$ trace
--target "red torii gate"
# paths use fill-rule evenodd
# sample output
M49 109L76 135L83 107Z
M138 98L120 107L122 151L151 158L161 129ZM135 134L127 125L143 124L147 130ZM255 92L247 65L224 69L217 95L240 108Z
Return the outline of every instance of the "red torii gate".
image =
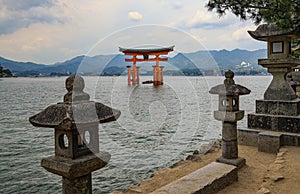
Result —
M168 57L162 58L160 58L160 55L166 55L174 49L174 46L158 48L129 48L131 49L123 48L119 47L119 51L124 53L126 55L132 56L132 58L126 58L125 61L128 62L133 62L133 67L131 71L131 66L127 66L128 72L128 85L134 85L139 84L140 71L138 66L137 68L136 64L137 62L152 61L156 61L156 65L154 66L153 67L153 84L156 85L162 85L163 83L163 69L164 67L159 65L159 61L168 61ZM143 58L138 58L139 54ZM154 56L154 58L149 58L149 56Z

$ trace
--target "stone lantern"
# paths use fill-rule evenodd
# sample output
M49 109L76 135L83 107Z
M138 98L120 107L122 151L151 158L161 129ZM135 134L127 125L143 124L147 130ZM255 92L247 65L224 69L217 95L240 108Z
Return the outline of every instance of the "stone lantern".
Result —
M265 41L268 43L268 59L259 59L258 63L264 67L268 68L268 71L273 75L273 79L264 94L264 99L260 100L256 100L256 106L255 113L248 114L248 128L244 129L239 129L239 140L240 144L251 146L257 146L259 151L271 153L278 153L280 146L299 146L300 120L300 100L288 81L289 76L288 74L292 68L297 67L300 63L300 59L296 58L291 55L291 43L292 39L300 37L300 31L294 30L281 30L272 24L264 24L259 26L255 31L248 31L251 36L256 40ZM295 88L299 83L293 82Z
M64 97L64 101L48 107L39 113L29 118L30 123L37 127L43 127L54 128L54 133L55 155L42 159L41 164L46 170L55 174L62 176L62 193L68 194L79 193L92 193L91 171L92 172L105 166L108 162L110 158L110 153L99 151L99 143L98 124L107 122L114 121L120 116L120 111L109 107L101 103L90 101L90 96L83 91L85 85L83 78L77 75L73 75L66 79L66 88L68 92Z
M300 59L292 57L291 52L291 39L299 37L300 32L292 31L283 31L279 29L273 24L263 24L258 27L255 31L247 31L254 39L262 41L266 41L268 44L268 59L259 59L258 63L264 67L268 68L268 72L273 75L273 80L264 94L264 100L292 100L297 97L295 92L287 81L286 78L287 73L291 72L292 67L295 67L300 64Z
M245 163L245 159L238 156L237 130L237 121L242 119L244 116L244 111L239 109L239 96L249 94L251 91L245 87L237 84L233 81L234 73L230 70L225 73L225 77L224 84L218 85L212 88L208 93L215 94L219 94L219 106L217 111L214 111L214 118L217 120L222 121L222 156L217 159L218 162L229 164L239 167L242 167Z

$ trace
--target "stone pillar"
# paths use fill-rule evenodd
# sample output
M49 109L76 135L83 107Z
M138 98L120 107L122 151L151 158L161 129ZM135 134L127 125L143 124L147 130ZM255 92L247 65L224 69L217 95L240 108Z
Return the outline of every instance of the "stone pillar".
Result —
M159 55L156 55L156 70L157 78L156 82L157 80L156 85L161 85L160 69L159 62Z
M296 98L296 96L295 92L287 81L286 79L286 75L291 71L291 64L286 63L288 64L282 63L284 64L280 64L280 60L272 59L273 60L265 59L259 59L258 63L264 67L268 68L268 72L272 74L273 78L269 86L265 92L264 95L264 100L292 100Z
M226 80L224 80L224 84L219 85L212 88L209 92L212 94L219 94L219 106L218 111L214 111L214 118L217 120L222 121L222 156L216 159L219 162L229 164L239 167L239 168L245 165L245 159L238 156L237 128L237 121L242 119L244 116L244 111L239 110L239 96L249 94L250 90L240 85L235 84L234 79L233 81L234 73L230 70L225 73Z
M136 61L136 57L138 56L134 55L133 58L133 62L132 77L132 84L135 85L137 84L137 72Z
M66 79L66 88L68 92L64 97L64 102L49 106L44 110L37 114L29 118L30 123L37 127L49 127L54 128L55 155L42 159L41 164L47 171L62 176L62 194L72 194L76 193L85 194L92 194L92 182L91 173L94 171L104 167L110 159L110 153L99 151L99 145L98 124L116 120L120 115L120 110L113 109L98 102L89 101L90 96L83 91L85 85L83 78L77 75L73 75Z
M226 159L234 159L238 158L238 153L237 134L237 123L235 122L231 122L223 121L222 126L222 157Z
M137 67L137 78L136 81L138 85L140 81L140 67Z
M131 66L126 66L127 68L128 76L127 74L128 78L128 85L131 85Z
M85 193L92 193L92 188L91 173L88 174L80 177L79 177L71 179L64 177L62 177L62 189L63 187L62 193L65 194Z
M156 55L155 57L156 61L156 65L152 67L154 67L154 73L153 71L154 76L154 80L153 80L154 82L153 83L155 86L160 85L161 85L161 70L159 64L159 55Z
M164 66L160 66L160 70L161 76L160 75L161 79L161 85L163 85L164 79L163 78L164 74L163 76L164 70Z
M156 66L157 82L157 85L161 85L161 70L159 66Z
M156 66L153 66L153 84L156 85L157 85L157 70Z

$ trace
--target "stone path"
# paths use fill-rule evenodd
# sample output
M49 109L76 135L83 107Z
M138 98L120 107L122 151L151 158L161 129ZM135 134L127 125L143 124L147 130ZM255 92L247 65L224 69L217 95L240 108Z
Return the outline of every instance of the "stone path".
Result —
M284 193L293 194L299 194L300 192L300 147L285 147L281 148L277 155L271 154L267 154L260 152L255 153L257 150L247 146L241 146L240 152L245 152L247 149L247 153L253 156L246 157L247 162L247 166L239 171L239 182L233 184L218 193L219 194L227 194L225 193L236 194L240 193L251 194L255 193L262 194L280 194Z

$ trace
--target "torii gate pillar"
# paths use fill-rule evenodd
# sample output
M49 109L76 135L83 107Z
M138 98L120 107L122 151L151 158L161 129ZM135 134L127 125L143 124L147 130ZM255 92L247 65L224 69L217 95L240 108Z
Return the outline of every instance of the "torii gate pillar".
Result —
M131 66L125 66L127 67L128 77L128 85L131 85Z

